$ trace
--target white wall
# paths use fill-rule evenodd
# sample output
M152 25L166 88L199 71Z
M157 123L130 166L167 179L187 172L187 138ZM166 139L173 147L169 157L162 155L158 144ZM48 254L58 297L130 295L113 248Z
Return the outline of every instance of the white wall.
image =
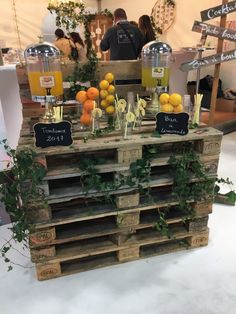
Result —
M23 49L30 44L38 42L38 36L42 35L42 30L47 33L49 30L53 34L56 28L56 26L51 19L51 15L47 9L47 6L50 0L15 0L15 6L17 14L18 26L19 29L22 47ZM0 40L4 40L6 43L6 47L20 48L19 43L17 36L16 26L12 0L0 0ZM85 6L93 9L97 7L97 0L87 0L83 2L87 5Z

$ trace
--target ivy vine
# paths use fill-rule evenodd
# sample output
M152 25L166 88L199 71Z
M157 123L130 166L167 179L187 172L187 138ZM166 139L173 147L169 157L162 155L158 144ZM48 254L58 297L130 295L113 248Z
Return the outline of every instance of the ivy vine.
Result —
M71 84L71 87L68 96L70 99L75 97L75 94L80 90L85 88L81 85L77 85L77 82L85 82L92 81L91 85L96 85L95 76L97 65L98 60L95 52L92 45L91 33L89 29L89 25L96 15L91 13L87 11L84 3L80 1L70 1L65 3L61 2L58 4L49 3L47 8L51 14L56 13L56 27L64 27L69 32L73 31L81 23L84 27L85 43L87 47L87 54L88 62L82 65L77 64L74 71L67 79ZM99 14L107 16L112 17L112 13L107 9L106 9L99 13Z
M12 235L11 239L7 240L0 249L0 253L5 262L9 264L8 270L12 270L12 265L16 264L8 258L7 255L12 248L12 240L23 244L23 248L28 248L28 234L33 228L32 221L32 214L30 210L34 201L44 203L43 193L38 186L45 174L45 169L43 165L35 161L36 152L30 149L17 151L10 148L6 140L1 140L0 145L4 146L6 153L9 158L6 169L0 172L0 192L1 196L0 200L5 206L7 212L10 216L12 223L10 228Z

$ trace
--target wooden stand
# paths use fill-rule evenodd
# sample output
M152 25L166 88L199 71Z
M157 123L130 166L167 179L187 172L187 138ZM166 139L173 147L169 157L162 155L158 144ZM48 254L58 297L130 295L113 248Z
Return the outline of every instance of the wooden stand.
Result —
M200 202L189 200L197 216L193 219L188 218L183 224L183 214L176 212L177 201L171 195L173 181L168 172L168 160L174 148L186 142L193 142L195 150L204 164L210 179L216 177L222 134L217 130L210 128L200 134L192 130L187 136L165 135L160 138L152 137L150 133L132 135L131 140L122 140L120 136L112 136L108 138L100 138L84 143L82 139L74 140L73 147L54 147L42 149L36 149L39 159L46 166L47 172L41 187L44 191L48 206L39 204L32 209L32 221L35 225L35 230L29 237L32 262L36 263L37 276L39 280L44 280L83 271L170 252L207 245L209 231L207 226L208 216L212 210L213 195L209 195L208 199ZM81 170L77 167L79 160L93 156L98 156L105 161L97 167L100 175L111 179L120 174L129 173L129 168L131 163L142 157L144 149L148 144L158 148L161 153L157 153L151 163L151 179L149 185L153 200L149 200L140 194L137 188L126 187L110 192L115 201L115 206L105 201L103 193L97 191L95 185L93 190L85 194L80 183ZM169 213L166 221L174 237L163 236L155 227L159 216L158 210L168 208ZM28 128L23 127L22 134L18 148L32 147L33 139Z

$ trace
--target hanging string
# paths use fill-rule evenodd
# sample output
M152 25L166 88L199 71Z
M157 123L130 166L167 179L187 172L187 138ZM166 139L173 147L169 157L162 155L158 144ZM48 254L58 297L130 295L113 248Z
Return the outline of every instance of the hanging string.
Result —
M19 45L20 50L22 49L21 40L19 28L18 23L18 21L16 9L16 5L15 0L12 0L12 5L14 14L14 18L16 26L17 37Z

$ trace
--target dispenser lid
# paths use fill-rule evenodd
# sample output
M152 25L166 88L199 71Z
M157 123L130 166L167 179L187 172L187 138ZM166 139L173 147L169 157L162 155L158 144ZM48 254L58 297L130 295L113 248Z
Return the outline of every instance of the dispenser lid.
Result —
M38 44L31 45L26 48L24 53L26 57L29 56L35 56L39 55L50 56L58 56L60 55L60 51L57 47L50 43L46 42L41 42L43 43L36 43Z
M152 55L159 54L170 53L172 52L172 48L166 43L155 40L148 43L142 48L142 52L146 54L154 54Z

